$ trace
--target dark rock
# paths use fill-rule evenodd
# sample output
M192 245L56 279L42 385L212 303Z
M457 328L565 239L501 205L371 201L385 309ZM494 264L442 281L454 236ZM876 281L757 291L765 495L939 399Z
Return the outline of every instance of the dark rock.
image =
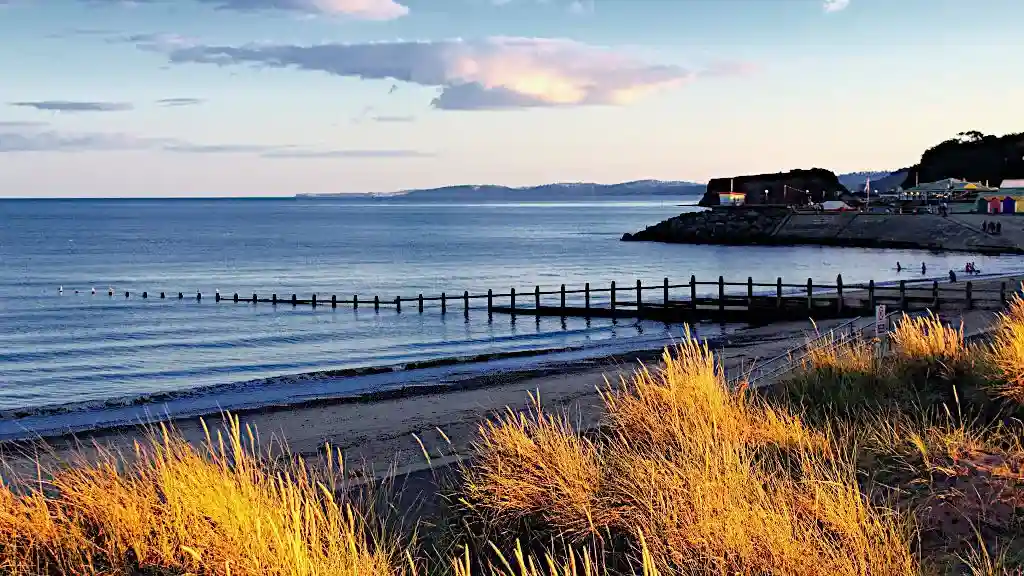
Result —
M721 207L706 211L682 214L654 225L635 233L627 233L622 236L622 241L652 241L672 243L719 244L744 244L773 243L771 233L785 219L789 212L788 208L775 206L739 206L737 207Z
M710 207L719 205L719 192L735 191L746 193L746 205L759 204L802 205L809 201L820 202L837 198L841 193L849 193L835 174L829 170L818 168L792 170L784 173L764 174L711 179L708 184L706 193L699 202L700 206ZM768 191L767 197L764 190Z

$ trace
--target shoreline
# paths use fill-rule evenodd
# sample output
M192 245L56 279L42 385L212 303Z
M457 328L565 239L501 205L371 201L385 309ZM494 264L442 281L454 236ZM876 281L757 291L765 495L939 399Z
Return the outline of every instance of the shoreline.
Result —
M604 413L599 390L642 367L658 361L665 347L597 357L526 370L490 373L447 384L412 386L405 389L281 406L266 406L231 412L244 428L251 427L263 446L286 449L286 453L313 462L323 457L326 444L342 452L351 478L381 478L413 474L425 469L446 467L470 456L480 423L508 410L519 412L530 409L530 394L537 394L545 410L566 413L581 430L598 426ZM35 477L39 467L71 465L80 457L93 458L102 449L131 457L138 442L145 442L152 428L147 421L81 432L46 435L0 441L0 458L15 477ZM847 320L828 320L815 323L809 320L742 329L709 342L727 373L738 370L743 374L754 362L780 356L801 343L816 329L825 331ZM205 442L207 422L215 440L223 422L221 413L169 419L166 423L194 446ZM941 314L949 321L964 320L966 332L975 332L988 326L996 316L992 311L977 310L964 313L947 311Z
M533 350L517 350L461 357L457 356L396 365L302 373L187 390L165 392L33 409L12 409L0 413L0 443L102 434L160 422L174 422L229 413L240 415L264 414L338 405L363 404L424 397L499 386L503 383L563 375L602 365L656 359L677 336L683 325L672 325L653 335L603 340L591 345ZM759 326L704 324L694 326L695 334L714 348L741 348L752 344L794 337L790 321ZM978 288L1004 279L1021 278L1021 273L986 274L971 278ZM907 280L908 287L933 282L926 276ZM715 327L719 332L703 336L704 327ZM881 286L898 284L895 280L876 284ZM852 284L849 296L856 296L856 290Z
M455 383L419 386L352 397L318 400L284 406L265 406L231 412L243 426L252 426L265 441L268 437L286 447L290 454L312 459L323 455L325 443L344 451L348 463L357 463L358 476L390 476L455 462L469 452L478 426L484 420L505 409L528 410L530 393L538 394L545 409L566 412L582 427L597 426L602 412L599 389L643 365L658 362L668 342L657 347L524 370L478 375ZM46 434L0 441L0 454L9 470L32 473L39 459L52 465L73 462L77 454L94 455L99 446L128 455L134 453L134 443L146 438L148 421L71 433ZM726 370L742 369L756 360L773 357L800 343L815 326L809 320L745 329L707 342L720 353ZM168 419L167 423L193 444L202 443L205 437L204 420L213 432L219 428L223 412L213 414ZM825 330L843 320L819 322L818 327Z

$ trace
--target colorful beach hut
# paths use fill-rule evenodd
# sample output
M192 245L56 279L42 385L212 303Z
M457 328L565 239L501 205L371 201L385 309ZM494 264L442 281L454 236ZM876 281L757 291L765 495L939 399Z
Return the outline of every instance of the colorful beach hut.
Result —
M719 205L726 205L737 206L745 203L746 193L731 191L729 192L723 192L719 193Z
M988 206L988 213L992 214L999 213L1001 209L1002 203L998 197L990 197L986 199Z
M1014 198L1010 196L1007 196L1002 199L1001 204L1001 213L1011 214L1015 213L1016 209L1016 202Z
M1016 209L1015 212L1019 214L1024 214L1024 196L1016 196L1015 199L1015 205Z
M988 212L988 203L987 199L981 196L978 196L975 201L974 210L975 213L983 214Z

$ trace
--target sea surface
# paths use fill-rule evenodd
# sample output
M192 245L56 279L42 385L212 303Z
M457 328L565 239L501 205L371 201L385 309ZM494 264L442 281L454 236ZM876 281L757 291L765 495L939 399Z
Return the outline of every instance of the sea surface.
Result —
M680 327L625 321L488 316L480 299L466 318L459 298L443 317L435 302L419 315L413 302L375 312L369 303L376 294L384 303L419 295L503 293L515 286L523 303L531 303L535 284L546 290L591 286L660 284L665 276L675 283L715 279L805 282L808 277L831 284L840 272L846 283L919 278L922 260L935 277L963 267L966 256L922 252L814 247L723 247L621 242L620 237L688 209L695 197L645 201L451 204L382 200L345 201L310 199L0 201L0 438L53 423L79 428L139 418L139 406L151 412L183 413L295 401L414 384L399 371L348 379L325 372L531 350L571 350L553 358L568 359L661 345L680 334ZM364 302L360 309L214 302L217 290L225 297L250 294L349 299L355 294ZM1015 271L1020 258L970 256L986 274ZM422 373L437 382L471 369L443 365ZM528 360L507 359L486 364L487 369L512 369ZM720 333L721 327L701 326L697 332L710 338ZM897 259L912 270L896 274Z

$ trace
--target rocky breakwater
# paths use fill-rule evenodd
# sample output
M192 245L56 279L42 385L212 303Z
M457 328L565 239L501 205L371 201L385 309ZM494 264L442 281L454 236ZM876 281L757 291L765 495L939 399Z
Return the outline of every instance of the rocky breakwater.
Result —
M735 207L717 207L710 210L680 214L635 233L627 233L622 236L622 241L649 241L671 243L704 244L731 244L738 245L774 243L773 233L789 214L789 209L782 207L754 206L737 206Z

